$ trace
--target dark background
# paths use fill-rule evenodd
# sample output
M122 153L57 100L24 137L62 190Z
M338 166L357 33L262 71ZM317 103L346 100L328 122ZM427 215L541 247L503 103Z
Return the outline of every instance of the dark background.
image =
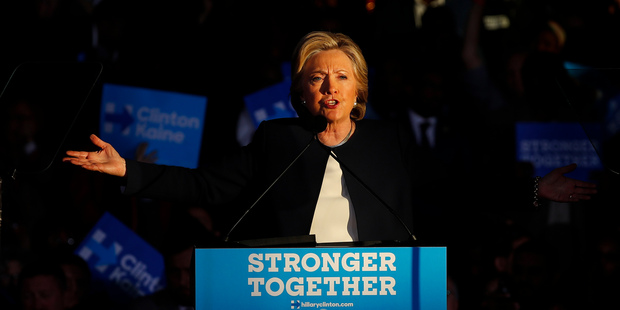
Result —
M594 68L618 68L620 7L616 1L486 0L484 17L505 16L511 25L493 30L480 23L480 37L476 42L467 41L466 26L473 1L447 0L444 6L429 8L416 26L413 1L313 0L308 1L140 0L4 0L0 6L0 85L6 84L17 65L33 61L100 62L104 68L63 148L89 148L88 134L98 132L100 88L104 82L205 95L209 100L201 163L208 164L222 155L222 150L239 147L236 137L237 120L243 108L243 96L282 80L280 65L289 60L296 42L310 30L328 30L347 34L362 47L371 70L370 105L375 117L396 120L407 102L416 100L419 89L430 81L426 73L441 74L442 98L446 100L459 129L475 149L471 167L459 171L458 179L480 181L480 190L458 198L459 207L489 202L499 208L516 203L509 197L501 197L484 191L485 182L494 182L498 170L516 178L532 178L531 166L515 162L511 126L518 120L560 121L566 107L539 105L531 97L520 100L509 80L512 56L545 53L533 66L540 69L555 62L567 61ZM26 122L28 116L47 127L66 123L83 102L70 103L50 99L45 105L25 114L10 114L7 102L2 108L3 135L2 139L3 219L2 223L3 279L12 277L7 261L26 261L39 254L74 249L104 211L111 212L156 247L164 246L167 234L190 221L197 223L196 233L203 230L217 237L221 232L217 214L207 214L191 205L189 210L166 202L148 201L118 196L118 184L109 178L57 163L44 173L11 180L14 167L43 160L19 153L24 143L8 126L15 120ZM445 235L471 234L471 238L455 238L462 242L449 270L461 290L461 309L509 309L514 303L494 275L503 273L497 262L509 261L520 238L541 240L556 252L544 265L529 266L538 268L561 267L553 282L565 284L552 292L559 309L588 308L617 294L618 279L617 175L603 170L589 179L599 185L600 193L593 201L566 206L571 210L570 221L560 226L548 224L549 209L529 214L476 216L485 229L472 222L471 231L462 232L463 225L443 226ZM468 78L472 66L461 54L467 43L476 45L476 54L489 81ZM503 99L496 102L470 90L473 85L503 94ZM561 42L548 25L553 20L564 30ZM469 121L478 117L486 120L482 126ZM43 141L41 150L55 150L56 144L46 148Z

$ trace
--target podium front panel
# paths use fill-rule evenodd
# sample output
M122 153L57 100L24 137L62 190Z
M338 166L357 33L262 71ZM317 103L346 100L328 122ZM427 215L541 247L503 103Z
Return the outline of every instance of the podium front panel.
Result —
M195 252L195 294L196 310L221 309L378 309L385 307L392 309L413 309L417 310L446 309L447 297L446 247L344 247L340 248L240 248L229 249L197 248Z

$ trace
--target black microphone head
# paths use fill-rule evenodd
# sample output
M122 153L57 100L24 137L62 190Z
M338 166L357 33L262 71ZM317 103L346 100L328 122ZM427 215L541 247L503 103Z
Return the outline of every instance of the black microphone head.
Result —
M317 115L313 117L312 124L312 129L314 133L318 133L322 132L326 129L327 125L327 119L322 115Z

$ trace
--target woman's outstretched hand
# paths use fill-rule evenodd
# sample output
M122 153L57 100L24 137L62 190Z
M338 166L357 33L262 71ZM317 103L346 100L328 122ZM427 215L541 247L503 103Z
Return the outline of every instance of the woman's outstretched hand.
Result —
M577 166L575 163L564 167L557 168L550 172L541 179L539 183L539 196L552 201L561 202L576 202L582 200L589 200L593 194L597 192L595 184L574 179L565 176L563 175L574 170Z
M95 152L73 151L66 151L67 157L63 158L63 162L69 162L88 170L104 173L115 176L124 177L126 173L126 166L125 159L121 157L115 149L110 144L105 142L95 135L93 133L90 137L93 144L94 144L101 149Z

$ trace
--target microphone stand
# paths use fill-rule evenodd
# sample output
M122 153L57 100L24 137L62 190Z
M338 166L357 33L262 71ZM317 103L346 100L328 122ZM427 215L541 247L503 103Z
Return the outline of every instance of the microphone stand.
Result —
M327 126L327 120L322 116L316 116L309 119L307 124L309 128L313 135L307 144L303 149L269 186L254 202L245 212L238 220L229 231L226 236L224 240L225 244L229 242L230 235L237 226L262 198L281 178L290 168L306 151L315 140L318 140L317 133L325 130ZM312 240L314 240L314 236L312 236Z
M417 239L406 224L404 222L400 216L379 196L366 185L347 165L343 163L331 149L326 149L329 153L331 157L335 159L340 165L343 168L356 180L376 199L397 219L407 232L410 237L411 241L417 241Z
M306 151L310 146L315 139L314 135L304 148L294 159L279 175L269 186L254 202L245 212L238 220L229 231L225 237L224 242L228 242L230 236L232 232L245 217L254 207L262 198L280 179L289 169Z

